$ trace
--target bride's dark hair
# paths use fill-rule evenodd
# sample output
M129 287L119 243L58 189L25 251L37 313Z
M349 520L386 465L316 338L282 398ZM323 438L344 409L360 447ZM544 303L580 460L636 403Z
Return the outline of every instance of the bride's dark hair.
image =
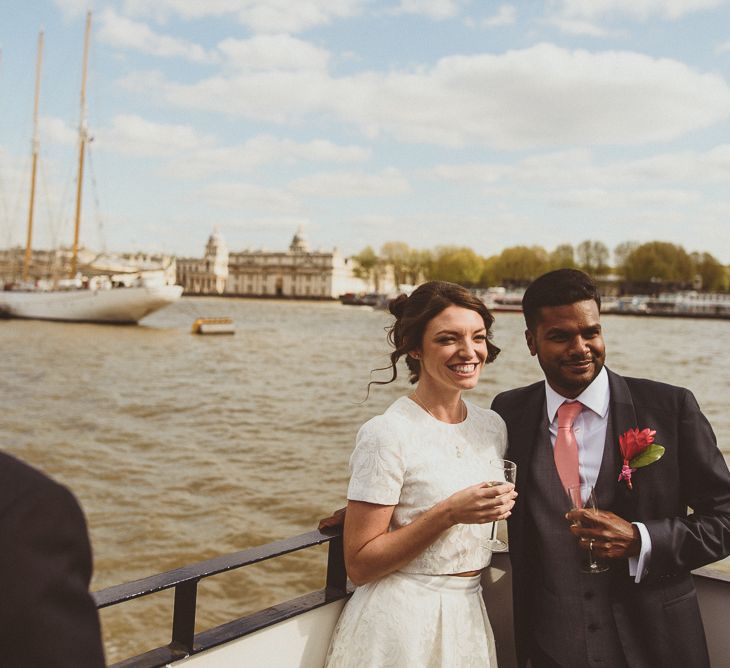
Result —
M395 321L388 329L387 337L394 349L390 355L391 365L378 370L391 369L392 377L386 381L369 381L368 388L373 384L385 385L397 379L397 363L402 356L406 356L406 363L409 370L409 382L414 385L420 377L420 361L408 355L410 351L420 347L426 327L431 320L448 307L454 305L475 311L482 317L487 334L487 363L493 362L501 350L491 342L494 318L481 299L465 288L457 284L441 281L431 281L421 285L408 296L403 293L389 302L389 312L395 316Z

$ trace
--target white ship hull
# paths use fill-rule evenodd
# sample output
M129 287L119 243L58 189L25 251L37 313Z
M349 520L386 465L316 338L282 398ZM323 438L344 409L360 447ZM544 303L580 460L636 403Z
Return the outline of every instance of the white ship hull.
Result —
M182 293L182 287L177 285L148 285L144 286L122 287L106 289L78 289L51 291L8 291L0 292L0 316L4 317L61 321L134 324L149 314L178 300Z

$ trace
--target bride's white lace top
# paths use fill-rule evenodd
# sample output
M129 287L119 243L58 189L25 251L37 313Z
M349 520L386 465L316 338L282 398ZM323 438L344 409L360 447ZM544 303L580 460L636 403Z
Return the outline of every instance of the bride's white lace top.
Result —
M490 460L503 457L507 446L507 433L504 421L495 412L467 402L467 418L459 424L449 424L437 420L407 397L400 397L384 413L369 420L359 430L354 451L350 459L351 476L347 497L351 500L394 506L390 529L394 530L411 522L420 514L450 495L468 486L497 478L490 470ZM449 574L481 569L489 564L490 554L485 544L491 530L491 524L458 524L446 531L428 548L400 570L404 572L428 574Z

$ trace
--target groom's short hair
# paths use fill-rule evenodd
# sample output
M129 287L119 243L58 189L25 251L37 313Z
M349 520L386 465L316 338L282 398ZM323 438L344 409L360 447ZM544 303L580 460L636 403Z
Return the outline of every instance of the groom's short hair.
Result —
M597 287L592 278L587 274L579 270L565 268L552 271L542 275L533 281L525 291L522 301L523 312L528 329L532 331L536 327L540 308L547 306L559 306L572 304L579 301L595 300L600 313L601 299Z

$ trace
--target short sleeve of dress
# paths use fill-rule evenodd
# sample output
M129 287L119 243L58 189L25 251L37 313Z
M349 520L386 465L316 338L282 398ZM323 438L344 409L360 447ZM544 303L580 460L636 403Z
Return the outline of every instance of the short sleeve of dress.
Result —
M381 416L377 416L364 424L357 434L355 448L350 459L350 469L351 475L347 496L348 500L361 501L385 505L396 505L399 501L404 478L405 465L397 436L389 427L388 420Z

